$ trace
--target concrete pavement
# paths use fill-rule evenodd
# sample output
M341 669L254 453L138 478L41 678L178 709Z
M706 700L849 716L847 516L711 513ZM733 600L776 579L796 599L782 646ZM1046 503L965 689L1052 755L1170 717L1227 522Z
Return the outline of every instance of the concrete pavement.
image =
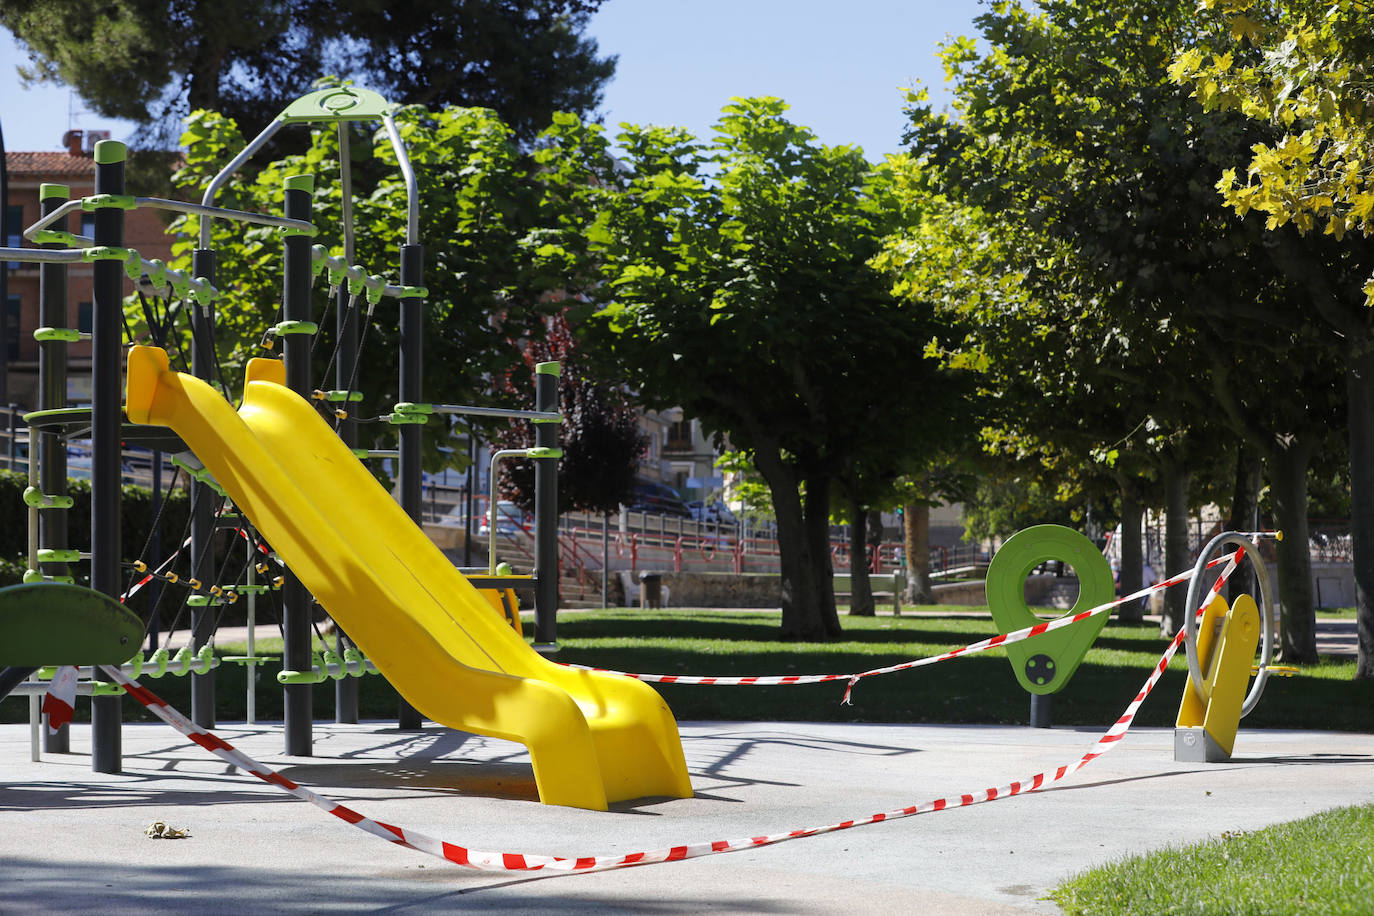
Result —
M88 726L74 726L71 753L30 763L27 725L0 725L0 911L26 913L97 907L106 912L419 912L457 910L580 913L841 913L921 909L925 914L1055 912L1041 896L1075 871L1122 856L1297 818L1332 807L1374 801L1374 734L1243 730L1229 764L1175 764L1169 729L1134 729L1117 749L1048 791L724 855L609 872L564 876L474 872L382 842L260 781L236 772L160 723L125 727L123 775L91 773ZM523 747L433 726L407 733L386 724L316 725L314 757L286 757L279 726L226 725L215 732L287 776L375 818L479 850L584 855L621 853L818 826L1010 782L1077 760L1101 733L1094 729L686 721L680 729L697 797L687 800L645 800L598 813L539 805ZM157 819L192 832L185 840L147 840L143 830Z

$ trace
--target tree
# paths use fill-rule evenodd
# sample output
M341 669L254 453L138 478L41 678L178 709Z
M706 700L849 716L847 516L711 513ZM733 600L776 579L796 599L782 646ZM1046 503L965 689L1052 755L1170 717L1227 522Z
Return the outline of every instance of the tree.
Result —
M1164 484L1170 520L1168 573L1191 565L1183 525L1190 474L1217 434L1208 376L1210 360L1231 358L1246 344L1233 330L1258 321L1271 330L1275 348L1292 338L1292 300L1298 289L1290 273L1277 268L1272 243L1254 221L1237 220L1216 204L1211 187L1222 167L1266 134L1260 127L1233 114L1208 114L1166 75L1175 48L1193 34L1192 5L1174 0L1135 0L1106 6L1074 0L1045 0L1034 15L1019 3L1000 4L977 20L992 50L981 55L971 41L959 40L946 49L947 66L957 83L954 116L942 117L921 106L914 109L911 138L966 201L1015 225L1027 238L1013 243L1035 294L1064 307L1080 333L1065 338L1054 327L1044 338L1061 341L1062 388L1084 409L1138 416L1117 433L1141 436ZM1285 651L1290 659L1315 661L1314 617L1310 599L1300 588L1285 595ZM1294 571L1306 568L1306 544L1284 542ZM1225 418L1246 435L1292 436L1295 429L1242 427ZM1272 395L1297 405L1305 395L1296 384L1283 384ZM1303 511L1295 494L1280 505L1296 529ZM1181 596L1165 620L1166 631L1182 622ZM1294 235L1281 239L1278 248L1289 252L1302 242ZM1300 479L1271 468L1274 485Z
M519 368L532 370L536 363L550 361L560 362L560 446L564 452L559 464L559 512L586 511L610 516L623 504L631 503L638 463L648 447L648 438L639 428L637 412L630 406L626 394L595 377L579 359L572 333L561 316L552 320L553 328L547 339L529 344ZM502 464L499 492L528 511L533 511L535 499L534 461L515 458ZM535 402L525 372L512 372L504 388L510 403L532 410ZM505 428L496 438L502 448L524 448L535 444L533 423L523 422Z
M990 218L975 206L948 201L928 208L924 219L891 241L880 261L896 275L899 294L925 296L940 313L967 329L963 340L939 354L950 367L975 378L983 401L980 458L974 463L983 477L1011 483L1012 494L991 493L986 487L965 502L973 514L972 534L981 537L1005 536L1031 523L1072 520L1070 505L1078 507L1077 523L1085 521L1087 500L1100 507L1116 502L1102 487L1118 490L1128 537L1123 556L1123 581L1136 591L1141 581L1140 520L1144 501L1158 489L1160 456L1169 439L1160 435L1151 370L1158 370L1154 352L1143 346L1128 346L1139 326L1149 330L1153 322L1146 312L1130 324L1102 326L1101 313L1080 300L1076 253L1014 220ZM979 527L980 506L1029 490L1041 494L1006 513L989 529ZM1123 620L1140 619L1138 604L1120 612ZM921 170L933 184L939 165ZM1012 517L1022 521L1008 529Z
M1169 71L1174 80L1193 84L1198 101L1208 110L1238 110L1259 121L1280 125L1281 138L1255 145L1243 180L1234 167L1224 171L1216 185L1228 203L1242 214L1251 209L1267 214L1270 229L1292 222L1304 232L1318 227L1339 239L1351 230L1374 235L1374 100L1368 83L1374 64L1374 36L1369 29L1369 5L1358 0L1201 0L1202 21L1212 27L1203 42L1180 50ZM1364 288L1370 304L1374 306L1374 280L1371 276Z
M973 486L958 453L975 448L981 403L967 372L943 372L922 387L922 398L895 405L882 433L881 447L870 449L842 470L836 480L838 487L835 517L846 520L849 527L850 616L873 616L876 612L870 579L878 546L883 541L882 512L896 510L903 514L902 529L908 578L904 599L912 603L934 603L929 571L929 506L960 497ZM928 308L925 302L913 301L915 307ZM873 265L886 264L880 254Z
M977 486L976 468L970 453L976 448L976 417L965 417L962 441L950 443L945 451L927 460L925 469L903 475L896 483L896 491L901 519L906 573L906 586L903 601L915 605L936 603L930 567L930 508L941 504L967 501ZM976 402L971 394L968 400Z
M1346 364L1351 491L1351 525L1358 626L1357 678L1374 678L1374 308L1374 246L1349 234L1357 231L1367 238L1374 229L1374 109L1368 82L1374 53L1367 4L1350 0L1281 0L1270 4L1245 0L1203 0L1205 28L1190 46L1181 48L1169 72L1177 80L1193 84L1197 100L1208 109L1237 110L1261 123L1276 125L1281 136L1252 148L1244 180L1233 166L1222 174L1216 188L1239 214L1252 209L1267 213L1269 227L1277 230L1290 223L1305 233L1319 227L1334 239L1345 241L1341 258L1280 249L1281 265L1309 292L1311 308L1337 336Z
M493 108L526 140L545 126L555 111L591 112L599 105L601 89L614 72L615 57L598 58L596 42L581 33L601 0L415 0L399 5L371 0L302 0L214 3L184 0L72 0L58 5L34 0L12 0L0 6L0 22L28 48L31 64L19 70L24 81L51 81L69 84L96 112L145 125L150 145L164 145L175 137L182 116L199 109L217 110L256 133L326 72L356 78L397 102Z
M588 234L606 272L605 306L586 328L594 345L622 368L629 386L651 406L679 406L746 452L769 487L777 519L783 583L783 637L798 639L828 639L841 632L834 601L828 539L832 489L838 476L874 450L890 449L888 438L934 388L935 363L922 357L924 344L937 333L923 304L896 299L885 276L868 263L904 215L892 192L892 167L867 163L858 148L819 146L810 132L784 119L785 104L777 99L737 99L725 108L713 139L700 142L681 129L628 127L620 137L626 169L603 188L603 209Z

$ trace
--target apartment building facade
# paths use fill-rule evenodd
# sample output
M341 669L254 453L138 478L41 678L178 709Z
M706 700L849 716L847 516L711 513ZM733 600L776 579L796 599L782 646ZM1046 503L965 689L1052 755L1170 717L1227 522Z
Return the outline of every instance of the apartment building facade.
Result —
M64 137L65 151L13 151L5 153L8 185L4 215L4 234L6 247L33 247L22 239L23 230L40 219L40 189L44 184L66 187L72 200L94 194L95 165L92 156L94 140L106 137L104 132L69 131ZM9 401L25 409L35 406L38 386L38 346L32 335L39 326L40 268L37 264L11 261L3 265L7 273L7 292L3 315L3 343L7 356ZM172 241L161 213L149 209L126 212L124 246L137 249L144 258L170 259ZM92 325L92 267L89 263L68 266L66 327L89 333ZM72 343L68 350L68 403L89 403L91 352L89 342ZM89 238L92 232L93 212L69 217L66 230Z

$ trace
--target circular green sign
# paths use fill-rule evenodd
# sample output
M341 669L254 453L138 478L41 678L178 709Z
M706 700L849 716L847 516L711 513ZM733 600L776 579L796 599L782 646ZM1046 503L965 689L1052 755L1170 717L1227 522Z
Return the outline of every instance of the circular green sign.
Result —
M1024 587L1028 574L1040 564L1054 560L1067 562L1078 574L1080 595L1066 617L1113 601L1115 589L1110 567L1098 548L1088 538L1073 529L1056 525L1041 525L1022 530L1005 541L990 562L986 583L987 602L1001 633L1012 632L1044 622L1026 605ZM1107 620L1106 612L1062 629L1048 632L1005 646L1018 682L1032 694L1050 694L1063 689Z

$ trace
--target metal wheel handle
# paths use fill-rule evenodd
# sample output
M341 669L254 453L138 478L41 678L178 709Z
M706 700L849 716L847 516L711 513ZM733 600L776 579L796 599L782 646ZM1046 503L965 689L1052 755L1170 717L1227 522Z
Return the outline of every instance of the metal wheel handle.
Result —
M1242 536L1233 532L1223 532L1212 539L1199 555L1189 587L1186 600L1185 626L1186 634L1185 647L1191 687L1205 704L1209 697L1197 651L1198 619L1197 612L1201 598L1203 573L1211 559L1226 545L1240 547L1253 566L1260 597L1259 606L1262 628L1261 656L1258 673L1242 706L1241 717L1248 715L1258 703L1268 676L1274 643L1273 622L1273 606L1270 583L1266 567L1255 544Z

